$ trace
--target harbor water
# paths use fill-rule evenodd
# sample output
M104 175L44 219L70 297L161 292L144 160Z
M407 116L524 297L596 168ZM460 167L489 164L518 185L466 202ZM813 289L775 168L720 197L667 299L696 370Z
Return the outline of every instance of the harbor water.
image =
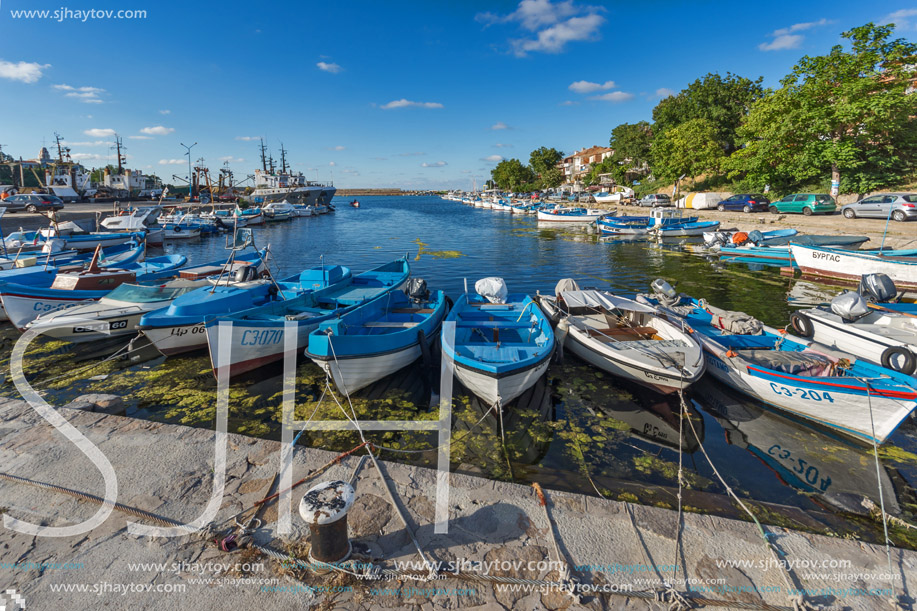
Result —
M624 383L567 355L551 367L546 378L508 408L501 419L461 392L456 398L451 452L454 470L666 507L677 507L679 449L684 471L686 509L739 516L710 465L707 456L738 496L758 502L756 512L762 521L842 535L851 531L868 538L878 536L878 524L865 517L864 496L878 505L880 481L886 510L913 522L917 508L917 428L911 418L878 451L881 468L878 482L873 450L778 414L706 378L683 396L691 418L682 419L679 396L666 397ZM500 276L512 292L551 293L560 278L575 278L581 286L633 293L647 291L652 280L663 277L680 291L727 309L744 311L773 326L784 328L794 307L819 302L840 290L782 277L776 268L761 269L709 260L692 239L658 241L605 239L580 227L540 225L533 216L479 209L433 197L364 197L358 209L337 197L335 213L254 228L258 247L270 245L274 275L280 279L319 264L342 264L357 273L408 254L414 276L455 298L482 277ZM123 342L105 352L37 340L27 353L25 369L31 383L52 405L62 405L87 392L124 396L129 416L212 428L215 411L216 386L206 352L166 360L140 348L128 353ZM431 395L439 391L438 363L420 363L356 394L353 407L361 419L437 419L438 407L431 408ZM231 432L280 439L281 367L264 369L233 382L230 396ZM339 406L328 398L322 370L302 359L297 370L297 419L343 419ZM387 459L435 466L436 434L381 432L370 435ZM165 254L185 254L192 265L225 256L223 237L166 243ZM360 442L356 434L347 432L306 432L299 443L335 450L348 450ZM0 333L6 362L19 333L6 324ZM895 544L915 547L899 532ZM19 397L7 380L2 393Z

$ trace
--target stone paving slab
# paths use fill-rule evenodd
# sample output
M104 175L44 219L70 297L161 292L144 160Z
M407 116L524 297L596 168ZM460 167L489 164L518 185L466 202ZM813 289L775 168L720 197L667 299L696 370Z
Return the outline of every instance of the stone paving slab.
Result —
M127 533L126 522L139 520L114 511L99 527L78 536L53 538L21 534L0 525L0 596L9 589L24 597L27 609L265 609L567 609L646 609L650 602L616 595L585 595L578 604L563 592L497 588L488 583L456 579L367 582L341 574L294 573L250 549L227 554L200 535L150 538ZM682 555L674 557L676 512L548 490L550 515L562 549L580 581L615 588L652 589L652 564L667 570L677 562L705 597L736 603L789 604L782 570L775 566L754 524L706 515L684 514ZM381 461L422 547L434 560L496 575L557 581L550 524L532 487L452 473L449 533L434 533L436 471ZM98 447L116 469L119 502L178 520L192 521L204 510L212 491L215 435L212 431L63 408L59 412ZM792 585L819 591L807 600L834 608L874 609L886 606L886 597L868 591L889 587L886 553L881 546L768 527L788 563L811 564L791 571ZM99 471L78 449L22 401L0 401L0 471L101 496L105 485ZM348 518L351 538L389 569L398 561L420 561L376 471L367 460L355 478L356 500ZM217 517L218 523L262 498L279 466L281 443L229 434L225 493ZM93 517L99 506L58 493L0 479L0 509L6 516L49 526L73 525ZM293 534L281 537L276 531L277 506L267 507L254 541L307 554L309 531L295 510L307 488L321 481L350 478L360 459L352 455L292 493ZM917 552L892 549L897 595L904 597L917 578ZM337 453L298 447L294 456L294 482L334 458Z

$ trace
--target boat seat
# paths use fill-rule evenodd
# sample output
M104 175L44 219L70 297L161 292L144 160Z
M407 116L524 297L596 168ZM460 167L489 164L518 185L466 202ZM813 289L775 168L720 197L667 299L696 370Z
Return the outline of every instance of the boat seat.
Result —
M657 334L656 328L648 327L623 327L619 328L588 329L588 333L590 337L595 337L608 336L614 338L626 336L653 336Z
M456 324L457 328L508 328L527 329L532 327L531 322L516 322L504 320L482 320L478 321L458 321Z
M824 355L808 351L802 352L776 351L778 350L762 351L739 350L737 355L751 363L776 371L789 374L813 377L831 375L832 360Z
M435 309L429 308L394 308L389 311L392 313L400 313L405 314L418 313L433 313Z
M419 322L400 322L378 321L373 322L367 322L362 325L363 327L376 328L410 328L419 324Z

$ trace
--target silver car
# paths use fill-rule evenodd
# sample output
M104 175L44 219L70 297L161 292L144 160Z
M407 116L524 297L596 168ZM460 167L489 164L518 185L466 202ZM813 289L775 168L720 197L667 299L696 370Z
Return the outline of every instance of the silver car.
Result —
M859 201L842 207L841 212L847 219L854 219L859 217L888 219L889 214L894 221L903 221L917 219L917 194L911 193L883 193L866 197Z
M669 195L665 194L647 194L636 203L640 206L656 207L663 206L672 206L673 204Z

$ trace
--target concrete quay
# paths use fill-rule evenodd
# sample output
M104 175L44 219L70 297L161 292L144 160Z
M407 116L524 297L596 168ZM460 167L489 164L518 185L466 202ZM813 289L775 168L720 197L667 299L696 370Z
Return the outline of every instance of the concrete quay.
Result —
M675 558L676 511L547 490L549 520L533 487L456 474L450 476L448 535L434 533L437 474L434 470L379 461L422 549L447 570L557 582L561 579L553 539L578 582L612 590L652 591L656 568L683 593L687 579L695 596L722 601L720 608L790 607L787 585L808 590L807 602L833 608L863 610L888 608L888 562L883 546L765 526L789 571L781 569L753 523L697 514L684 514L680 555ZM565 592L498 585L475 579L412 579L371 581L335 572L295 571L250 549L224 552L212 541L216 534L148 537L127 532L127 522L153 523L115 510L102 524L85 533L62 537L33 536L0 525L0 596L7 596L7 609L17 609L7 590L24 600L26 609L193 609L197 611L236 609L506 609L666 609L669 605L614 593L583 593L578 602ZM216 435L213 431L152 422L81 409L59 408L56 412L99 448L117 473L117 502L189 523L206 510L213 488ZM310 531L296 510L306 490L321 481L354 479L357 497L348 517L350 536L360 554L355 560L394 569L397 562L417 562L411 573L423 576L421 560L389 500L385 485L369 459L362 462L355 452L291 493L292 534L277 533L278 504L267 505L252 541L307 558ZM106 491L102 474L87 457L22 400L0 401L0 472L100 496ZM281 443L237 435L226 435L226 487L215 520L218 524L265 496L280 465ZM5 517L53 527L73 526L94 516L100 506L62 493L0 478L0 512ZM909 606L917 573L917 552L891 548L894 596ZM293 482L339 456L332 452L297 446L293 458Z

